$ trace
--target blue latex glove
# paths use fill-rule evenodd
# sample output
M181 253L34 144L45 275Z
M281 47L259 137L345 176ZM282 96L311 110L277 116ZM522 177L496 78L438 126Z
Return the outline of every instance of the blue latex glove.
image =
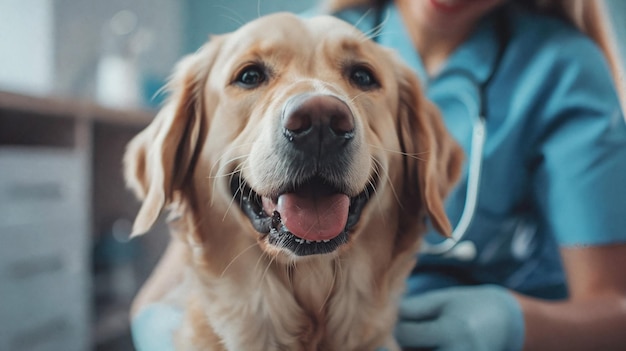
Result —
M400 320L396 328L396 339L402 347L423 350L452 351L518 351L522 349L524 336L524 321L522 312L518 302L506 289L498 286L486 285L482 286L456 287L433 291L409 297L402 301L400 308Z
M135 316L131 322L131 332L134 345L137 351L175 351L173 340L173 333L180 325L182 321L182 311L173 306L162 303L155 303L144 308Z

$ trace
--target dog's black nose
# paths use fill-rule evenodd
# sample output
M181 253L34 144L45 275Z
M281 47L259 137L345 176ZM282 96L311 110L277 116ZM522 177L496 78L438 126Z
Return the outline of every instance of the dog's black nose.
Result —
M354 118L348 105L338 98L330 95L322 95L302 94L289 100L283 112L282 120L283 134L292 145L306 153L318 154L335 150L344 146L354 138Z

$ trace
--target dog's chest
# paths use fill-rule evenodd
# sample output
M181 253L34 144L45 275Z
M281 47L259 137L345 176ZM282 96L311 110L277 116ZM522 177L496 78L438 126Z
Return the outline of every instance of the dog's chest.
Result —
M372 340L376 334L381 332L370 322L377 317L370 306L374 306L372 292L365 287L369 277L362 276L362 281L351 281L356 278L348 272L335 266L331 269L322 269L318 267L294 271L290 278L292 296L298 308L292 310L289 319L293 321L301 321L302 326L296 335L291 335L299 340L298 350L306 351L359 350L368 350L370 345L366 340Z
M223 291L224 295L213 297L232 301L237 296L236 303L216 309L216 303L211 303L207 310L207 316L216 332L222 337L228 350L266 349L271 350L325 351L342 350L364 350L375 349L375 344L383 340L388 332L379 322L381 315L386 314L374 300L369 278L360 274L335 267L300 267L296 266L284 271L266 271L262 279L256 278L258 285L247 289Z

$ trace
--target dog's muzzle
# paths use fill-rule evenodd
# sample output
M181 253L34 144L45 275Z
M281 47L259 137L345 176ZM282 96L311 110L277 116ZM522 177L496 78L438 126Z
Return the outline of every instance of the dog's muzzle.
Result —
M358 222L362 210L374 190L372 184L357 194L350 194L350 178L346 172L352 160L354 151L355 126L354 117L348 105L337 97L326 95L301 94L290 99L283 110L274 147L285 167L275 194L258 194L246 182L243 176L233 177L231 188L243 211L250 219L256 230L263 235L269 235L268 243L286 249L299 256L332 252L341 245L347 242L350 229Z

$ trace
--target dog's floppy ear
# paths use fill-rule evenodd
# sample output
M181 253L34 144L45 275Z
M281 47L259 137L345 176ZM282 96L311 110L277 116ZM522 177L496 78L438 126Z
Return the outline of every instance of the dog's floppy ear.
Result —
M221 41L219 37L213 39L207 44L195 53L187 56L178 63L171 78L166 87L170 94L166 103L149 126L139 134L128 144L124 159L124 171L127 184L143 202L135 221L131 237L147 232L155 222L164 207L172 202L176 191L180 190L184 181L190 174L201 140L202 128L207 128L203 119L204 110L203 101L204 86Z
M463 151L448 132L435 105L426 99L423 93L418 80L409 68L400 64L398 68L400 102L399 113L398 133L405 156L405 178L406 193L411 199L422 201L421 205L425 208L434 228L445 236L450 236L452 229L444 208L444 199L455 183L460 175L463 157Z

